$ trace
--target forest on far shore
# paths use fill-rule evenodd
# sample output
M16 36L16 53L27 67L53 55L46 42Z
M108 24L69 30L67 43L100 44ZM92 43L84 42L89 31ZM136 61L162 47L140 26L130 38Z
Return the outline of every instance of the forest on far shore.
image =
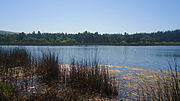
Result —
M125 32L126 33L120 34L122 33L114 34L103 34L96 32L92 33L87 31L80 33L80 32L76 34L64 33L41 33L40 31L36 32L34 31L31 33L24 33L24 32L13 34L0 34L0 44L3 45L180 45L180 30L174 30L172 31L161 31L149 33L143 33L129 34Z

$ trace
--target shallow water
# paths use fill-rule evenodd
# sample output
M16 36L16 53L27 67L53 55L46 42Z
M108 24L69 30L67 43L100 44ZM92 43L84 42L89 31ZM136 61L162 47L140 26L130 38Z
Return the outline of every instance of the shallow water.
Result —
M17 47L26 48L34 57L38 57L41 56L42 52L43 52L47 53L49 50L54 53L58 55L59 55L59 63L67 64L71 63L73 58L80 61L84 59L87 59L91 61L96 60L94 59L99 60L100 63L103 64L115 65L120 66L130 66L140 68L150 69L167 68L169 67L168 60L172 64L175 57L177 63L180 65L180 46L111 46L93 45L89 45L85 46L83 45L81 46L1 46L1 47L5 48L10 48Z

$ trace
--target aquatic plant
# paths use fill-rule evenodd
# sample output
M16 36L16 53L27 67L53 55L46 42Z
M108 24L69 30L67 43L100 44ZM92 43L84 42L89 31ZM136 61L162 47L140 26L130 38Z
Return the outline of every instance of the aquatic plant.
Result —
M175 59L173 66L170 62L169 65L169 69L167 70L161 70L160 72L155 74L156 81L153 83L148 83L148 81L144 80L143 79L143 84L140 85L138 91L138 95L137 100L142 101L146 100L149 101L153 100L164 101L179 101L180 99L180 72L179 68L180 68L177 64Z

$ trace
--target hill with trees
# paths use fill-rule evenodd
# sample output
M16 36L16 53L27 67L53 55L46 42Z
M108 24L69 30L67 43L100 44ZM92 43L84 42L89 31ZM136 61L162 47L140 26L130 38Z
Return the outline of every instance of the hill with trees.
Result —
M0 29L0 34L15 34L16 32L7 31L1 30Z
M124 34L99 34L98 32L92 33L87 31L80 33L75 34L59 33L41 33L39 30L37 33L34 31L31 33L25 33L23 32L15 34L0 34L0 44L3 45L180 45L180 30L174 30L172 31L161 31L149 33L143 33L129 34L125 32Z

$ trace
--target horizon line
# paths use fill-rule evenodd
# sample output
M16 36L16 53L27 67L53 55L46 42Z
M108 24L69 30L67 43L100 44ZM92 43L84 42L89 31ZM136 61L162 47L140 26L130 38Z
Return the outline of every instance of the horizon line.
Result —
M53 33L51 34L56 33L62 33L71 34L75 34L82 33L86 31L92 33L98 32L98 34L122 34L126 33L131 34L146 33L151 33L162 32L173 31L180 30L180 27L179 29L175 29L163 30L154 31L148 32L138 32L130 33L126 31L122 32L110 32L112 33L108 32L101 33L97 31L89 31L87 30L83 31L79 32L81 31L77 32L72 32L74 33L70 32L59 32L61 31L57 32L44 32L46 31L42 32L40 30L34 31L34 30L30 32L22 31L16 31L2 30L0 28L0 31L10 32L15 33L22 33L23 32L27 34L31 34L33 32L37 33L39 31L42 33Z

